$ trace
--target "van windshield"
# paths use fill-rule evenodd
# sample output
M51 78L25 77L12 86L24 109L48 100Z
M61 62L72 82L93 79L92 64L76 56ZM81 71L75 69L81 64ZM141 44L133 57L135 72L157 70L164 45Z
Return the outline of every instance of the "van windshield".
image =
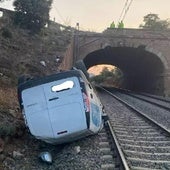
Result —
M74 82L70 80L68 81L66 81L60 84L52 86L52 88L51 88L53 92L58 92L66 90L68 90L74 87Z

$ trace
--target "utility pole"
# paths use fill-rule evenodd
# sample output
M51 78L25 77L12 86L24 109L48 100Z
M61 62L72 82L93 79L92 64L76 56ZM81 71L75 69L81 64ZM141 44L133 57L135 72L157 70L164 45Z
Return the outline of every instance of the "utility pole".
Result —
M79 54L79 23L76 23L76 26L74 38L74 64L76 62L77 58L77 57Z

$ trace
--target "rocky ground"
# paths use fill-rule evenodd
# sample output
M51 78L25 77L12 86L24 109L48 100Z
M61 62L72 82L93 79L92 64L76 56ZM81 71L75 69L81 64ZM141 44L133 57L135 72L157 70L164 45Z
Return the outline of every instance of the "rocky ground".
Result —
M70 42L73 32L70 28L65 28L61 30L59 26L55 23L51 23L48 28L46 28L37 35L32 35L27 31L18 28L8 23L1 18L0 21L0 169L13 169L15 162L22 159L24 163L24 157L31 157L30 161L37 153L37 147L39 147L39 141L36 140L26 131L25 126L20 110L18 103L17 94L17 80L20 75L27 74L34 76L41 76L50 74L55 73L59 71L59 66L62 61L64 53L67 47ZM25 164L25 169L29 169L29 165ZM31 152L28 152L30 148L31 148Z
M2 162L0 165L0 170L47 170L45 169L52 170L99 170L101 165L101 161L100 156L101 154L99 148L99 143L100 139L99 135L92 136L84 139L67 144L59 145L50 145L35 139L35 138L28 133L26 133L21 137L17 138L13 138L5 144L5 149L1 155L0 153L0 158ZM53 163L49 164L44 162L39 159L39 155L44 151L49 151L52 156Z

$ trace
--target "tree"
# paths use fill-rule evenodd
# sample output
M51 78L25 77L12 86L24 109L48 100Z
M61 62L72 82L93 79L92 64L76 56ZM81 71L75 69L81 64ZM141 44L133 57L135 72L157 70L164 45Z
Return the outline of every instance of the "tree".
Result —
M104 67L100 74L91 78L91 81L93 81L99 84L102 83L107 83L105 84L113 86L118 87L122 84L123 80L123 74L121 70L116 67L114 69L110 70L106 67Z
M51 7L52 1L53 0L15 0L13 4L16 12L14 23L25 29L28 29L35 33L39 32L48 22L49 20L49 12Z
M145 29L156 30L167 30L169 28L170 22L167 20L160 20L160 17L159 19L158 14L154 14L150 13L151 14L147 14L146 17L145 15L143 20L144 24L143 26L141 23L140 27Z
M109 77L113 77L114 75L113 74L113 70L109 71L110 70L106 67L104 67L101 72L101 76L103 76L105 78Z

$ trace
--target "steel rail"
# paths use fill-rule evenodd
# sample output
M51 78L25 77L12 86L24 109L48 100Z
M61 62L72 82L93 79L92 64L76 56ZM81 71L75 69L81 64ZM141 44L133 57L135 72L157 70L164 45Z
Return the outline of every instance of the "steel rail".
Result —
M116 136L110 122L109 123L109 119L106 123L106 124L108 127L113 139L113 141L116 147L116 149L120 158L120 160L122 164L120 165L122 165L124 170L130 170L130 169L126 160L123 152L120 146Z
M149 100L150 99L145 99L141 97L143 96L139 97L141 96L136 96L135 94L125 93L125 94L133 97L144 101L152 104L160 107L169 111L170 111L170 107L165 106L157 103ZM159 100L158 98L157 100ZM163 101L162 99L161 101ZM164 100L164 102L165 102L165 101ZM168 103L169 103L169 102L168 101Z
M141 111L137 109L133 106L128 103L115 95L107 90L101 87L99 87L115 98L119 101L126 105L128 107L136 112L145 118L150 121L154 124L161 129L170 136L170 130L169 130L164 126L152 119L144 113Z

